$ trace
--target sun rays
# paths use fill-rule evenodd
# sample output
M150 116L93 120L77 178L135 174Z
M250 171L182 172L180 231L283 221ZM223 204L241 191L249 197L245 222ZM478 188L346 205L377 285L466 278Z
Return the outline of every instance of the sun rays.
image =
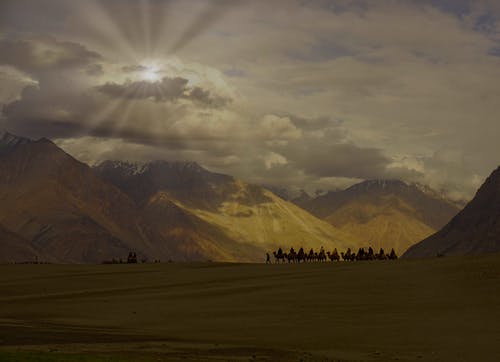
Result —
M143 125L154 128L158 137L163 135L168 139L172 129L172 124L179 120L167 120L168 115L188 105L189 92L176 99L171 100L163 80L180 76L179 60L174 54L187 46L211 27L234 5L224 0L197 3L193 12L186 14L187 21L181 29L170 24L176 19L175 14L183 9L184 4L178 2L176 9L170 1L161 2L141 0L131 4L126 12L117 3L92 0L82 3L80 13L83 21L82 26L87 27L90 43L98 47L100 51L112 58L113 68L107 67L96 88L101 87L103 80L118 87L127 87L126 91L117 99L109 98L107 102L100 103L88 123L88 133L97 134L104 129L118 137L129 129L138 129L134 123L138 116ZM182 75L192 86L198 86L201 76L188 72Z
M161 72L161 68L155 64L153 63L146 64L147 65L142 65L144 69L139 73L139 75L140 79L146 81L154 83L159 81L162 77Z

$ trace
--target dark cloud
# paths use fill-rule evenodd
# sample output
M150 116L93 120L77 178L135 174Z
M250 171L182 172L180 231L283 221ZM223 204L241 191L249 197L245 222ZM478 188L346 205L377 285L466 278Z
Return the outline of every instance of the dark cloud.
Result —
M304 170L308 174L314 175L320 177L343 177L369 179L378 178L384 178L387 173L387 166L393 161L382 154L382 150L374 148L364 148L351 144L333 144L317 143L311 142L298 145L293 148L290 147L287 154L290 161L297 167Z
M86 69L86 74L90 76L100 76L104 74L103 66L100 64L90 64Z
M366 179L387 178L389 174L388 166L394 161L385 155L382 149L370 147L365 147L348 142L340 123L324 118L309 119L290 115L286 117L301 131L301 137L289 139L287 142L274 144L269 149L286 158L287 164L272 165L271 169L278 168L282 171L293 169L302 171L307 177L326 178L336 177ZM316 132L319 128L321 133Z
M70 81L59 76L57 79L47 78L42 79L38 85L31 85L24 88L18 99L6 105L2 111L6 119L6 128L15 133L34 138L46 137L53 138L66 137L84 134L85 119L95 108L96 104L80 90L70 87L63 87Z
M145 82L127 82L123 84L108 83L96 88L85 83L71 82L71 74L59 74L49 73L39 78L38 84L24 87L19 97L2 107L3 127L14 133L34 138L46 137L54 139L76 138L86 136L115 139L120 138L136 144L153 145L161 145L170 149L182 149L202 147L210 150L210 142L217 134L209 134L210 130L198 126L198 118L205 113L209 115L215 104L224 104L218 97L212 97L208 91L187 87L188 80L181 78L165 78L160 82L155 83ZM156 98L157 102L131 102L131 100L140 100L146 98ZM177 104L176 100L181 99L192 102L189 107L183 103ZM187 109L191 114L190 119L186 118ZM213 153L220 153L216 146ZM197 115L201 108L205 111Z
M60 70L70 68L88 66L97 61L102 59L101 55L96 52L88 50L85 46L73 42L59 41L50 36L32 36L28 38L18 39L4 39L0 40L0 64L6 64L11 65L19 69L32 74L47 71Z
M130 73L139 72L148 70L148 67L141 65L126 65L128 66L124 66L121 68L123 72Z
M290 119L295 126L305 131L327 130L336 129L339 133L339 127L345 122L340 119L333 119L327 116L312 118L301 117L296 115L290 114L286 114Z
M143 81L128 81L122 84L116 83L107 83L96 88L101 92L115 98L136 99L153 99L158 102L174 101L184 97L184 95L187 90L188 79L177 77L173 78L165 77L160 81L154 82L142 80Z
M192 90L188 93L187 98L193 101L198 102L205 105L218 108L219 107L223 107L232 101L228 98L212 94L212 92L197 86L197 87L192 88Z
M144 80L140 81L128 81L122 84L110 82L96 88L104 94L117 98L132 99L152 99L158 102L169 102L184 99L190 100L206 106L215 107L222 107L231 101L227 98L215 95L211 92L198 86L191 88L188 85L188 80L181 77L173 77L175 78L164 77L162 80L154 82Z

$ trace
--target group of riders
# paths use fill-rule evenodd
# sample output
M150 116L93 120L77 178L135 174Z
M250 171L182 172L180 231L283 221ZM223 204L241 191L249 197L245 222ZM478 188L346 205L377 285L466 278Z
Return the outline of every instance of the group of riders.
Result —
M129 264L133 264L138 263L137 256L135 252L129 252L128 258L127 259L127 263Z
M305 252L301 247L297 253L292 246L289 252L283 252L282 248L272 252L275 259L275 263L284 263L288 261L288 263L297 262L325 262L329 260L333 262L342 260L347 261L379 260L394 260L398 258L393 248L391 250L387 255L382 247L378 253L375 253L372 247L369 247L367 252L364 248L359 248L358 252L353 252L349 247L346 251L339 254L336 248L332 252L328 251L326 253L322 246L319 252L316 252L311 248L309 252ZM269 253L266 253L266 263L271 264L271 257Z

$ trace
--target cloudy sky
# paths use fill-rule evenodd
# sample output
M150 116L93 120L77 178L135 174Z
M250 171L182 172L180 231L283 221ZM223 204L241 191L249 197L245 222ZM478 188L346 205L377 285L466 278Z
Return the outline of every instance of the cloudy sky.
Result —
M405 1L317 0L232 1L228 0L105 0L1 0L0 5L0 129L32 138L48 137L80 160L93 164L108 158L142 162L155 159L196 161L211 170L225 172L252 182L311 190L339 188L364 179L395 178L427 184L455 198L471 197L483 180L500 162L500 3L496 0L409 0Z

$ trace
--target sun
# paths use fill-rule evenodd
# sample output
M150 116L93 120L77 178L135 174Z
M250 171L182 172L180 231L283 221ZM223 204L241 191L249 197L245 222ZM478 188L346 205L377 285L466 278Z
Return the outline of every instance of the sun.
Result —
M145 81L154 82L159 81L161 78L160 70L158 66L149 64L147 65L143 65L143 69L140 73L140 78Z

